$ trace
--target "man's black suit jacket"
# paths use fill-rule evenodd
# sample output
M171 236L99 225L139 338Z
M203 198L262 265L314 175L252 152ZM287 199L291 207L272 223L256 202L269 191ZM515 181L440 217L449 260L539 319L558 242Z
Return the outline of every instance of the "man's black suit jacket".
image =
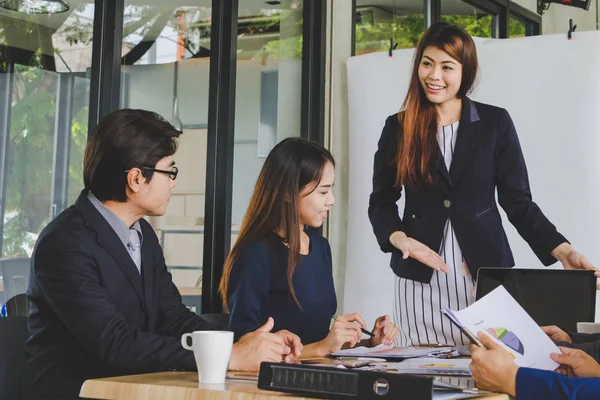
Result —
M401 252L390 243L389 236L396 231L402 231L435 251L439 251L446 221L450 217L459 244L473 278L480 267L514 267L514 261L496 204L496 189L498 196L498 201L507 214L508 218L544 265L549 265L557 261L551 254L552 250L566 240L532 200L525 162L514 125L507 111L497 107L475 102L465 97L462 106L462 111L450 171L446 167L442 154L438 150L432 166L434 182L433 188L422 188L406 187L406 199L403 217L399 216L397 202L401 195L401 188L395 187L396 171L395 159L399 138L402 134L397 113L387 118L374 160L373 188L369 202L369 217L381 249L385 252L392 252L391 267L397 276L425 283L430 282L433 270L411 257L403 260Z
M87 191L83 191L74 205L63 212L43 230L37 241L32 258L32 273L27 295L31 303L28 322L30 333L26 346L27 359L25 381L27 399L77 398L82 384L86 379L91 378L179 369L196 369L193 353L182 348L180 338L183 333L218 328L186 309L166 267L161 248L152 227L144 219L140 220L143 236L141 275L116 233L87 198Z

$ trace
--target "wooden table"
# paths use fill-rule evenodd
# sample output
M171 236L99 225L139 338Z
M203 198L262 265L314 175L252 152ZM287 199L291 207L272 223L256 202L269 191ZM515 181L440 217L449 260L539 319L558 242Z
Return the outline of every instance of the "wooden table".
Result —
M136 400L148 399L177 400L181 399L190 400L202 399L213 400L246 400L263 399L280 400L284 397L288 399L300 400L305 398L282 393L259 390L256 381L227 380L225 384L218 385L198 384L197 372L164 372L157 373L98 379L92 379L85 381L80 392L81 398L115 400L119 399ZM509 400L509 396L501 394L485 396L485 400Z
M198 376L196 372L163 372L157 373L98 379L92 379L85 381L80 392L80 397L92 399L108 399L112 400L121 399L150 399L173 400L179 399L192 400L198 399L217 400L241 400L270 399L279 400L283 397L290 399L306 399L302 397L298 397L276 392L258 390L256 381L234 380L227 380L225 384L198 384Z

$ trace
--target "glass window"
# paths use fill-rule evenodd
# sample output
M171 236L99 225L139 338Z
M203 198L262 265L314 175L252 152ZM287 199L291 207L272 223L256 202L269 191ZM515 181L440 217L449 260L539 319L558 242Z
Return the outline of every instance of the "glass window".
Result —
M357 0L355 18L355 38L354 53L358 55L368 53L389 50L391 37L397 45L398 49L415 47L424 31L423 0L378 1L377 5L365 0Z
M301 122L302 44L302 31L303 1L285 0L273 5L261 4L247 0L241 0L239 4L237 49L236 110L234 148L233 190L232 215L232 245L236 237L265 157L276 143L287 137L300 136Z
M466 30L471 36L485 38L493 38L493 15L482 10L467 4L460 0L443 0L441 8L441 20L448 23L459 26Z
M94 5L92 0L85 2L71 2L71 9L66 13L51 15L40 14L34 15L0 9L0 136L0 183L2 190L0 198L0 248L1 252L0 273L0 303L25 290L29 274L29 258L38 235L43 227L55 216L75 200L83 186L82 157L87 139ZM6 259L25 259L22 263L5 262Z
M209 76L211 15L211 7L163 2L159 5L149 0L150 5L127 0L125 4L122 55L122 79L121 108L139 108L157 112L183 132L179 139L179 148L175 158L180 171L165 215L160 217L150 217L149 221L155 229L164 252L166 263L186 305L196 312L200 313L204 228L204 217Z
M509 38L525 37L526 35L526 24L520 20L512 17L510 17L509 20Z

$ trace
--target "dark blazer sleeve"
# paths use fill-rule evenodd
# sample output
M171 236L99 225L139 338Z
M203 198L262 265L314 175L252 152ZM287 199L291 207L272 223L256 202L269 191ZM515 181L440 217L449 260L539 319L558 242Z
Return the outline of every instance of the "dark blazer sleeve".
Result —
M183 349L178 338L169 337L141 331L128 323L124 315L117 311L109 299L100 279L99 267L92 253L82 244L77 231L65 231L58 235L50 235L40 240L37 246L34 266L34 270L39 289L53 311L91 356L99 362L124 373L134 373L149 372L173 369L196 369L192 352Z
M516 386L516 400L535 399L555 400L564 399L590 400L600 398L600 378L581 378L565 376L555 372L522 367L517 371Z
M592 334L584 333L578 333L570 332L569 335L573 341L573 343L578 344L594 342L600 342L600 333L590 333Z
M396 167L395 160L398 136L398 126L397 115L393 115L387 118L387 119L378 143L378 148L374 156L373 179L373 189L370 195L368 212L370 221L375 235L382 251L386 252L399 251L389 242L389 236L396 231L404 231L403 223L399 215L396 202L401 198L401 187L394 186L396 178Z
M599 362L600 362L600 334L568 333L574 343L564 342L558 342L557 345L566 347L579 349L582 350L591 356Z
M535 202L533 202L524 158L514 125L507 111L503 109L499 115L498 125L499 129L497 160L496 179L498 194L498 200L511 222L536 255L544 265L550 265L557 261L551 254L556 247L567 240L557 231L555 226L547 219Z
M179 292L172 280L172 275L168 272L161 248L155 235L151 239L157 243L154 243L155 276L157 280L156 287L160 294L159 299L159 313L158 324L160 333L169 336L180 339L183 334L199 330L219 330L219 327L210 323L187 308L183 303Z
M556 345L571 348L578 349L583 351L594 358L598 362L600 362L600 341L596 340L597 341L581 342L576 342L572 343L566 342L557 342Z
M261 312L268 300L270 284L270 254L263 244L255 242L240 250L239 256L232 268L228 291L229 297L228 304L230 311L230 321L229 328L233 330L237 337L257 329L266 322Z

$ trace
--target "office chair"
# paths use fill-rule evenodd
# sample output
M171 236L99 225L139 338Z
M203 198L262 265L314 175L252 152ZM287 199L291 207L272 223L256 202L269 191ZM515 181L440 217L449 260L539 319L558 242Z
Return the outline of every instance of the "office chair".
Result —
M27 316L0 318L0 399L18 399L22 398L23 388L22 384L25 364L25 344L29 335L27 324Z
M27 299L27 295L25 293L21 293L9 299L6 303L6 311L7 317L12 317L23 316L27 318L29 309L29 303Z
M29 280L30 272L30 258L16 258L12 259L4 258L0 260L0 273L3 282L5 299L10 299L19 294L26 292Z

